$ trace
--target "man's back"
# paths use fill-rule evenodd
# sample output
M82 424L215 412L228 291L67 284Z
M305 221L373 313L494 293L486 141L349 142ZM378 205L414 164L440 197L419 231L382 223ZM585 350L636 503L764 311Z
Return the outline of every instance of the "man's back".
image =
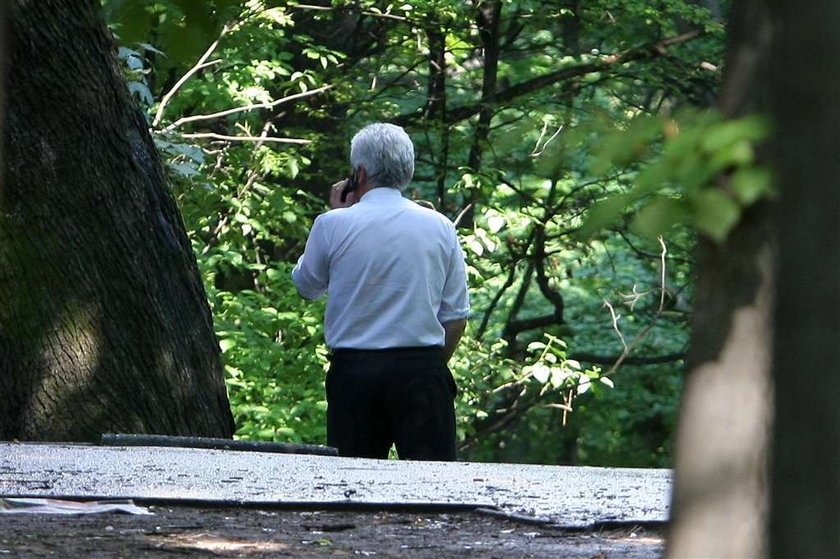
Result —
M455 460L455 421L453 401L458 390L447 365L466 327L469 308L464 261L453 224L442 216L401 197L414 172L414 148L404 129L388 123L374 123L360 130L352 139L350 154L353 176L330 186L329 205L334 209L316 218L303 253L291 274L300 295L311 300L328 291L325 331L331 364L325 382L327 401L327 440L343 456L386 458L393 444L401 458L420 460Z
M367 193L360 202L350 207L329 212L317 218L306 254L315 261L302 263L300 273L317 278L327 277L328 300L326 322L326 341L331 348L376 349L396 347L441 346L444 340L443 322L463 316L469 306L463 290L463 258L452 224L443 216L403 198L398 190L390 188L376 188Z

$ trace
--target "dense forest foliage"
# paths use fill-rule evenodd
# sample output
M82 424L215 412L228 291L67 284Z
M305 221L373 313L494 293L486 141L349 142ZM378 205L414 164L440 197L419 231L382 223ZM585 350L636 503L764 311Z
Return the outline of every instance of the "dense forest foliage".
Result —
M210 298L240 438L324 443L324 375L329 359L322 335L323 302L307 303L298 297L289 277L313 218L325 209L327 186L349 174L349 137L370 121L390 121L404 126L416 143L417 171L409 195L430 202L457 223L467 256L473 313L466 336L450 366L461 388L457 403L460 455L462 459L634 466L668 466L682 379L692 295L692 248L696 229L719 239L737 219L739 208L761 195L766 180L751 163L750 141L764 133L759 122L731 127L712 113L722 66L725 2L612 0L543 2L534 0L412 0L393 4L376 0L318 0L308 4L262 0L102 0L106 19L116 37L131 92L144 111L167 166ZM711 173L731 169L734 196L703 188Z

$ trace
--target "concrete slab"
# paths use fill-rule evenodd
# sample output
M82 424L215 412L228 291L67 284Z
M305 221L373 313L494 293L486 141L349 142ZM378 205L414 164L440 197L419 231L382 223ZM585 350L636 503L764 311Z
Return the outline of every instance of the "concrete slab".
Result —
M111 447L59 444L28 444L0 443L0 496L24 496L90 498L175 499L311 506L447 506L470 505L494 507L507 513L548 520L563 526L587 526L618 522L665 522L668 518L671 481L671 470L601 468L455 462L451 463L394 461L183 448Z

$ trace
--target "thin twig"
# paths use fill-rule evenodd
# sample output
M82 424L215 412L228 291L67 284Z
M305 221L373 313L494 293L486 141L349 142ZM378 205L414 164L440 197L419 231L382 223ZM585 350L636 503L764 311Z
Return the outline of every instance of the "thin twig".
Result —
M470 203L461 210L461 211L456 217L453 221L453 222L456 227L459 226L461 221L468 212L473 206L475 204L471 203Z
M605 303L610 309L611 314L613 317L613 326L620 338L624 346L624 350L614 364L610 367L609 371L601 376L608 376L614 373L621 365L629 355L633 349L637 346L644 340L663 312L665 305L666 283L666 263L667 247L663 237L661 235L658 240L662 249L661 252L661 261L660 288L661 292L659 306L656 312L644 329L631 340L629 344L625 342L625 340L618 327L615 312L611 305L605 301Z
M205 120L211 120L233 114L259 109L269 109L288 102L320 93L328 90L334 87L333 83L325 86L304 92L292 95L276 100L268 102L254 104L225 110L210 114L202 115L195 115L179 119L165 128L163 132L168 132L187 123Z
M616 312L614 307L609 301L605 299L604 304L609 310L611 316L613 329L617 334L622 343L624 350L620 359L624 357L624 353L627 353L628 346L618 324L621 315Z
M226 25L222 28L219 36L208 48L193 67L181 77L169 91L165 94L160 103L152 124L153 128L157 127L163 115L165 108L173 96L184 83L197 72L206 67L219 62L215 61L205 64L206 61L212 54L218 46L222 37L230 31L230 27Z
M407 17L393 15L393 14L364 11L359 13L362 15L376 18L391 19L402 22L410 21ZM303 4L297 4L292 7L300 9L319 11L333 11L334 8L330 6L323 6Z
M540 143L543 139L547 131L548 122L544 122L543 128L535 146L529 156L535 158L541 156L544 152L550 142L554 140L562 131L564 129L563 125L559 126L552 136L547 139L540 148Z
M658 307L657 315L663 311L665 303L666 285L666 263L667 247L662 236L658 236L658 240L662 249L660 257L661 268L660 283L661 288L659 309Z
M218 241L223 228L227 225L231 216L231 209L229 205L212 232L210 237L200 253L203 255L207 254L215 245ZM255 168L249 169L245 184L237 191L236 198L238 199L251 189L256 180L259 175ZM252 154L256 154L263 141L268 138L268 134L272 127L271 121L267 121L264 125L258 138Z
M311 140L291 138L268 137L248 136L236 136L224 135L216 133L185 133L180 136L186 138L208 138L227 141L252 142L272 142L292 144L310 144Z

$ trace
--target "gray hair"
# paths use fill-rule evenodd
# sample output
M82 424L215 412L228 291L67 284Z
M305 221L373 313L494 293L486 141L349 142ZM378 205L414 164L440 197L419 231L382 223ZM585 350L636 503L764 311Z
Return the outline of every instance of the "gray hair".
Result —
M406 132L400 127L392 124L382 123L374 123L363 128L352 138L350 158L353 169L357 169L359 165L363 165L366 170L368 179L373 187L393 187L402 191L406 188L414 173L414 146Z

